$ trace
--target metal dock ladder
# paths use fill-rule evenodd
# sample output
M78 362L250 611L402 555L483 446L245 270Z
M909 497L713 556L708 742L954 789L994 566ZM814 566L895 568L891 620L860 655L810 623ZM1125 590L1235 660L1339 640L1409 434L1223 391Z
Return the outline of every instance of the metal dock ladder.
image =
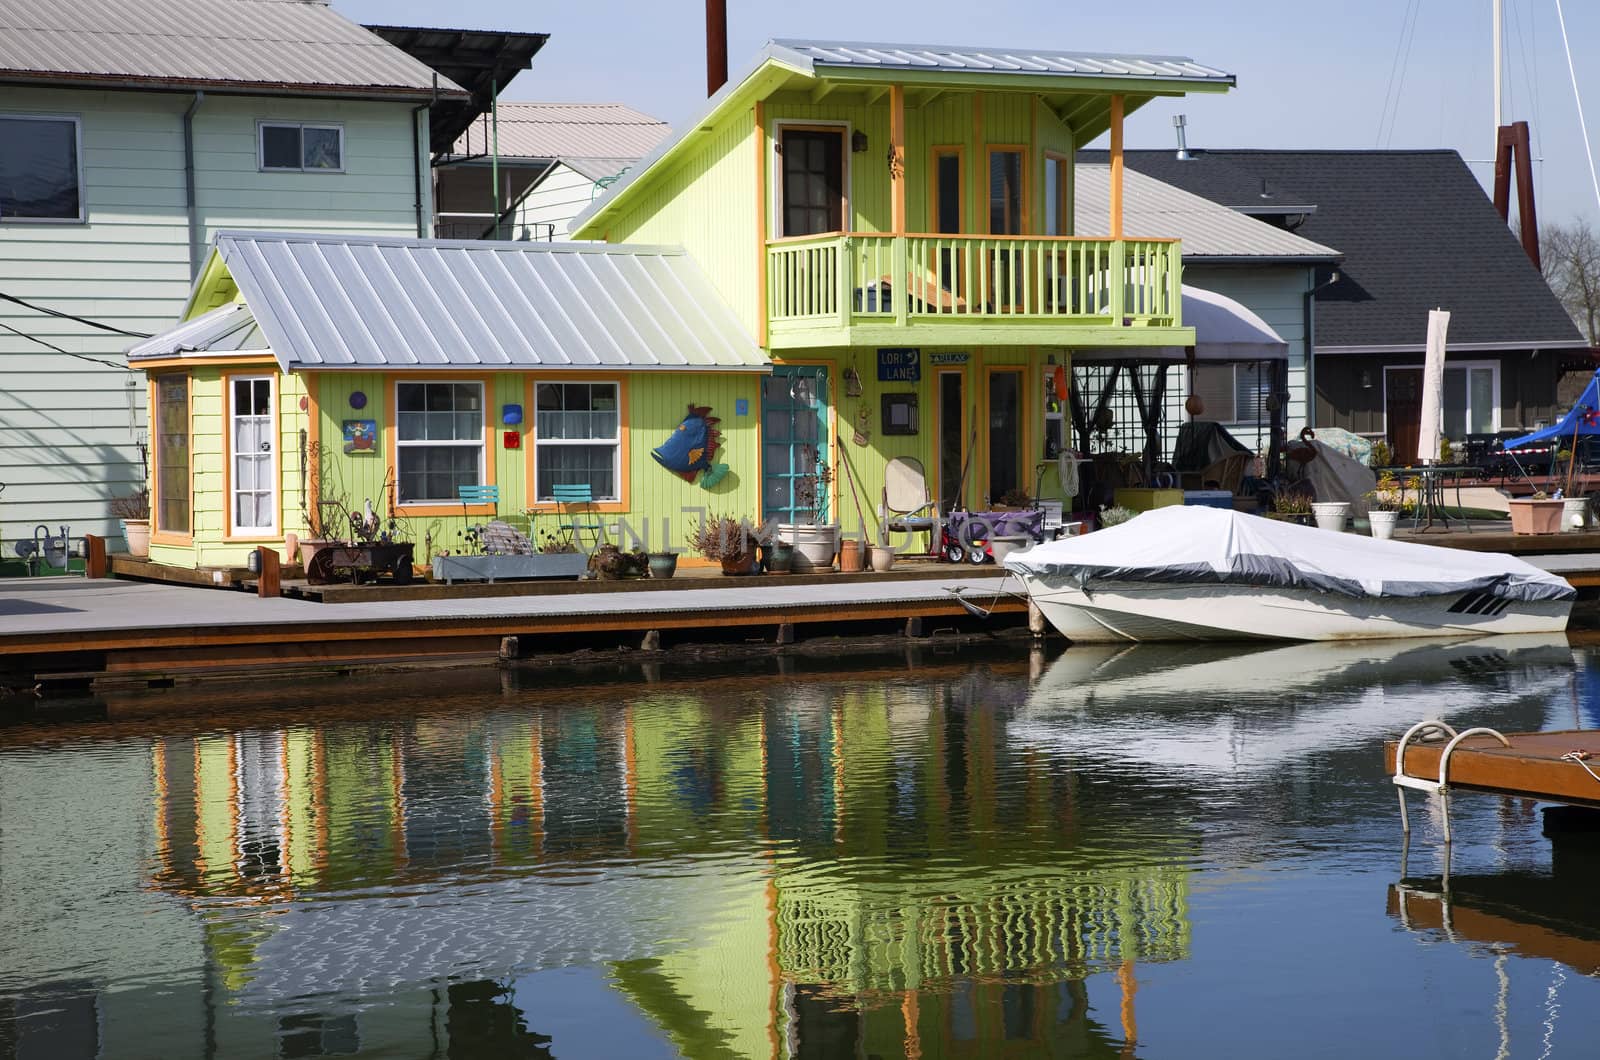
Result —
M1453 752L1464 739L1478 735L1492 736L1504 746L1510 747L1508 739L1495 729L1484 727L1469 728L1459 733L1441 721L1434 719L1420 722L1410 728L1401 739L1396 748L1393 782L1397 787L1403 831L1409 841L1410 829L1405 790L1410 788L1438 796L1442 801L1444 842L1448 845L1452 842L1450 815L1449 767ZM1448 738L1448 742L1440 756L1437 779L1409 775L1405 771L1405 754L1408 744L1414 740L1418 740Z

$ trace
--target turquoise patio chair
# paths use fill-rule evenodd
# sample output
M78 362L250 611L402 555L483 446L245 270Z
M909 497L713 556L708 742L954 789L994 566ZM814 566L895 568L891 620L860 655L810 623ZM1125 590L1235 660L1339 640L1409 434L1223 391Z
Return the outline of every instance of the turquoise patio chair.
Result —
M568 534L576 546L583 548L581 537L586 530L590 535L593 543L590 552L605 538L606 525L592 509L594 502L592 485L588 483L554 484L550 487L552 500L557 504L558 529Z
M463 505L463 511L465 516L470 505L479 504L489 504L495 507L497 512L499 497L498 485L458 485L458 498Z

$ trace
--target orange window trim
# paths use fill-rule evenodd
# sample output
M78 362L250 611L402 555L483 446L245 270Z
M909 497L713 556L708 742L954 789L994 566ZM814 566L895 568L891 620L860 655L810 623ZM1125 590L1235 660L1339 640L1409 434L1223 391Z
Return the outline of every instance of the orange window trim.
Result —
M189 529L185 531L169 531L161 529L159 522L161 488L160 467L159 429L146 432L157 442L151 448L152 487L150 501L151 540L153 544L188 547L193 545L195 520L194 489L194 448L193 377L184 372L187 381L186 392L189 458L188 463ZM153 410L152 414L160 414L157 400L159 376L151 376L148 383L147 410ZM159 428L159 420L153 424Z
M386 458L395 475L398 492L397 434L398 427L397 382L474 382L483 387L483 485L496 485L496 422L491 408L494 391L492 379L486 376L432 373L407 373L385 377L385 406L388 420L382 428ZM401 517L454 516L494 516L497 512L497 504L430 503L402 504L397 502L394 510Z
M223 423L223 463L224 543L265 543L283 540L285 515L283 489L281 388L278 375L269 373L242 371L221 374ZM264 378L270 379L271 395L271 417L274 435L272 478L277 505L278 535L254 533L243 535L235 534L235 505L231 494L234 447L232 431L233 411L232 385L235 378Z
M629 513L631 479L630 472L631 451L628 412L633 375L565 371L558 374L542 376L530 375L525 383L524 450L526 454L524 462L526 497L526 511L532 513L556 512L559 507L554 501L538 501L536 476L537 472L536 387L539 382L600 382L613 383L617 386L619 423L618 446L618 498L614 501L596 501L589 507L589 511L601 513Z
M959 145L936 145L930 148L929 159L929 187L931 191L928 204L928 233L939 233L939 206L943 189L939 178L940 171L939 162L941 158L953 155L957 160L958 226L962 235L968 232L968 207L966 191L966 167L964 146Z

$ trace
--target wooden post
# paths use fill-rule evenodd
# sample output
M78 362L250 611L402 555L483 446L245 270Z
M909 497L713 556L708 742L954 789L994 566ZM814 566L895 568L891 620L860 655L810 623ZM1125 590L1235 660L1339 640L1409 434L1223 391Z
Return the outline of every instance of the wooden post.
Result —
M897 84L890 87L891 137L889 162L892 198L891 227L894 235L904 235L906 231L906 140L905 99L903 86Z
M1121 94L1113 94L1110 103L1110 148L1109 155L1110 171L1109 210L1110 238L1119 240L1123 238L1123 177L1124 169L1123 146L1124 98Z
M754 126L756 149L756 238L758 249L757 265L758 333L757 338L758 346L765 348L768 343L768 321L769 317L767 231L768 206L767 177L768 145L764 122L764 108L761 100L754 103Z
M86 577L92 579L103 578L109 575L109 567L105 539L95 535L85 535L86 559Z
M265 546L257 547L257 554L259 558L259 571L257 585L258 596L264 598L281 596L280 565L280 558L276 550Z

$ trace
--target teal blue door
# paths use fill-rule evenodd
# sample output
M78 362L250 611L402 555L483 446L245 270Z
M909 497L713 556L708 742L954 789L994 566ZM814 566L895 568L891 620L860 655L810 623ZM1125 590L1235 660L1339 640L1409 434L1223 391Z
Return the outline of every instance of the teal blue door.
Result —
M829 487L819 472L828 465L827 394L828 370L825 366L776 366L772 375L763 379L761 404L763 449L763 520L828 523Z

